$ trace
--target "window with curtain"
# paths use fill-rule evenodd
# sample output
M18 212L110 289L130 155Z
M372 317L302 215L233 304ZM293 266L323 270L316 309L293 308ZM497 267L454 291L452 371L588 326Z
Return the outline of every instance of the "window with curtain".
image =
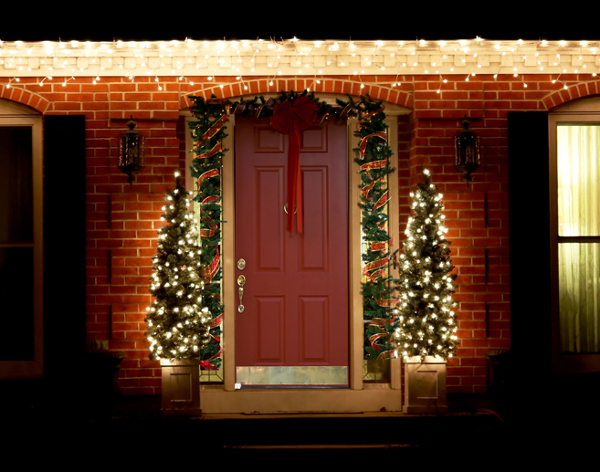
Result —
M600 154L600 124L575 124L559 123L557 127L557 177L558 265L560 349L562 353L600 353Z

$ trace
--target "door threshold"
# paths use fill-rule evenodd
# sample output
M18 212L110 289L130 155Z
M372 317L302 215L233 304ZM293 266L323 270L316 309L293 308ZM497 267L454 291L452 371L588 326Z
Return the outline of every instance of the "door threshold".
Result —
M295 390L293 389L302 390L310 390L333 389L339 389L337 390L349 389L348 385L285 385L243 385L237 390Z
M255 413L274 414L320 414L326 413L347 414L366 412L397 411L402 411L401 391L389 388L385 389L354 390L349 388L339 389L240 389L231 391L207 389L201 389L201 407L204 413L242 413L251 415Z
M212 413L202 413L202 420L241 420L245 419L249 420L256 419L266 420L287 419L306 419L353 418L363 418L365 419L372 418L409 417L415 415L408 415L400 411L372 412L334 412L336 411L320 412L316 411L312 412L285 412L274 412L230 413L218 414Z

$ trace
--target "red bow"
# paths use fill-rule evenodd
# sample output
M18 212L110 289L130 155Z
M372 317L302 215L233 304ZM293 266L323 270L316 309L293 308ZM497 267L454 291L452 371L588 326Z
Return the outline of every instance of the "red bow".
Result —
M290 139L288 158L288 201L287 228L292 234L294 227L294 214L297 213L297 226L298 232L303 233L303 221L302 188L301 184L299 152L300 146L300 132L312 125L316 118L318 108L314 100L307 96L298 97L293 103L287 100L279 103L274 106L271 124L276 131L289 135Z
M218 369L207 361L201 361L200 364L201 370L218 370Z

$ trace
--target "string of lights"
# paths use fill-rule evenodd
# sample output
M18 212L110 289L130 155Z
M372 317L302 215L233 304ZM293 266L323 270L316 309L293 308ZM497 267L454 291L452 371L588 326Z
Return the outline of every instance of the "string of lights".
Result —
M305 41L295 38L288 40L195 41L190 39L182 41L144 41L82 42L77 41L7 42L0 41L0 76L16 78L59 76L88 77L115 76L233 76L237 77L291 75L361 75L436 74L472 76L476 74L555 74L588 73L595 76L600 70L599 41L505 41L480 39L448 41Z

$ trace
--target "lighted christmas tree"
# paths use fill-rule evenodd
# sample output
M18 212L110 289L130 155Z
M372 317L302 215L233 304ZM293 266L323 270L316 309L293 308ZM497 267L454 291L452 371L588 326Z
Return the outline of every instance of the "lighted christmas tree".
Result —
M398 352L405 358L417 356L423 360L426 356L436 356L445 359L452 357L458 344L456 333L457 329L456 316L453 310L456 304L453 300L455 274L450 273L454 267L451 262L449 244L445 237L447 230L444 221L442 195L431 181L430 172L426 169L422 169L423 182L418 184L418 189L410 194L413 200L412 207L412 214L409 218L405 233L406 237L400 261L400 276L398 284L400 299L398 310L398 326L395 333Z
M156 298L149 310L145 320L148 324L147 337L150 342L150 359L199 359L201 355L201 348L208 343L211 318L208 308L202 308L203 273L200 258L200 247L197 221L189 210L190 203L185 190L181 185L179 173L175 172L176 188L166 192L161 220L168 222L159 229L156 255L153 260L154 273L151 279L150 293Z

